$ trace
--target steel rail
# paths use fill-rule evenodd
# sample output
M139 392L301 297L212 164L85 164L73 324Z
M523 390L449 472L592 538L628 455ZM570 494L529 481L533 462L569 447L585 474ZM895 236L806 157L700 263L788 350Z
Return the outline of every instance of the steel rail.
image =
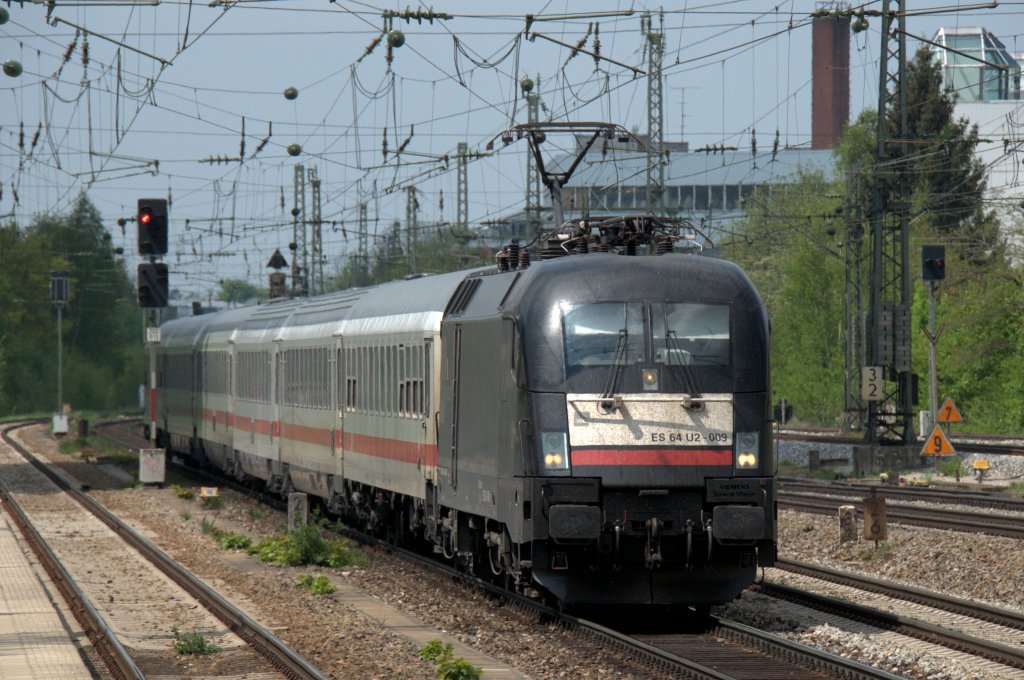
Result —
M61 476L40 461L25 448L11 438L6 429L3 433L3 440L20 452L30 464L39 470L158 568L162 572L200 602L235 634L244 641L286 677L298 680L327 680L327 677L305 659L165 553L131 528L92 497L73 487Z
M997 455L1024 456L1024 441L1017 437L994 435L958 435L949 438L951 444L959 451ZM852 436L846 432L819 430L806 431L784 429L775 434L777 439L789 441L800 441L837 444L856 446L864 443L862 435Z
M1024 519L1016 519L1008 517L959 512L937 508L913 508L889 504L886 511L887 521L907 525L975 533L981 533L1018 539L1024 539ZM827 498L790 493L778 495L778 508L818 514L834 514L840 506L850 504L846 499ZM858 507L858 515L863 514Z
M838 482L816 481L803 478L793 478L777 477L780 492L796 492L857 497L871 494L890 499L951 504L1024 513L1024 500L1009 497L1004 494L966 489L962 490L939 489L927 487L901 487L882 484L868 484L853 482Z
M755 591L760 591L770 596L810 607L817 610L835 614L894 632L1019 669L1024 669L1024 650L972 636L908 617L890 613L827 596L780 584L763 582L750 587Z
M778 558L774 567L785 571L815 578L821 580L895 598L1006 627L1024 631L1024 614L975 601L907 585L898 585L860 574L846 572L797 560Z
M346 536L390 552L510 604L582 633L601 645L622 650L668 672L699 680L724 680L736 678L729 671L729 661L720 656L719 662L724 668L716 669L671 651L668 646L684 647L699 641L705 645L714 642L731 654L736 654L724 641L750 649L762 669L772 662L796 667L797 675L792 675L793 669L784 677L807 677L808 672L852 680L899 680L900 676L733 621L715 616L708 617L712 625L710 630L697 633L678 633L670 635L636 635L618 631L593 621L578 617L508 590L488 581L357 531L347 529Z
M602 645L624 651L660 669L694 680L729 680L735 677L728 673L688 659L664 648L664 643L654 643L569 614L508 590L493 583L412 551L401 548L359 531L349 528L342 531L346 536L367 545L371 545L401 557L537 616L578 631ZM683 638L705 637L711 640L718 639L724 650L729 648L723 640L753 649L760 664L766 662L765 653L773 654L780 663L789 663L797 667L798 674L786 677L804 677L809 671L856 680L896 680L900 677L856 661L848 659L725 619L712 618L713 628L702 634L681 634ZM240 487L232 480L213 475L209 472L181 466L182 470L209 479L214 477L221 483L246 493L252 491ZM124 445L127 441L115 432L105 432L102 436ZM116 431L116 423L104 423L103 427Z
M32 524L30 519L4 482L0 481L0 504L7 511L74 615L111 674L120 679L144 679L143 674L118 638L82 590L66 570L40 533ZM4 440L10 443L7 433L16 429L37 423L33 421L4 428Z

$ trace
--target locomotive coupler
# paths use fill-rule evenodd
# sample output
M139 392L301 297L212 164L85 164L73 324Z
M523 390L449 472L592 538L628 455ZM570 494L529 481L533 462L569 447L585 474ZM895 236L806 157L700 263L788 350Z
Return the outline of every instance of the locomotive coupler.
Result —
M656 518L651 518L646 521L647 539L645 550L645 560L647 569L655 569L661 566L662 557L660 551L660 539L658 534L661 521Z

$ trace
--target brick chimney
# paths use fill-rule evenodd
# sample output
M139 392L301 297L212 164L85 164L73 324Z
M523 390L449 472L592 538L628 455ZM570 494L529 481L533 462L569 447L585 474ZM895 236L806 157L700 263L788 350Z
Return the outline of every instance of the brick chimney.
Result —
M812 25L812 149L826 149L834 147L838 142L844 125L849 120L849 68L850 16L826 16L814 18Z

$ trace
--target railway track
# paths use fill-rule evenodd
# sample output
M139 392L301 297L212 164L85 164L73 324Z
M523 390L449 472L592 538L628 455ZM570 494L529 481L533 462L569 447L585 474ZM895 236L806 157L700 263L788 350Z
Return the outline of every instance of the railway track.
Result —
M796 492L860 498L872 494L892 500L929 502L1024 513L1024 500L1013 498L1001 493L994 493L981 491L936 489L925 487L899 487L881 484L871 484L843 482L821 482L799 478L778 477L779 489L782 493Z
M959 452L979 453L993 455L1001 455L1024 456L1024 441L1018 437L995 435L957 435L949 438L952 445ZM804 430L784 429L776 432L776 438L783 440L812 442L849 445L853 446L863 444L863 436L859 434L855 436L843 432L820 430ZM923 439L919 441L923 446Z
M1024 518L1018 518L978 513L967 513L939 508L922 508L889 504L886 511L888 521L907 525L976 533L982 533L1019 539L1024 539ZM790 492L780 494L778 498L778 508L810 513L834 515L841 505L851 504L848 499L817 496Z
M643 659L651 666L676 677L722 680L729 678L737 680L769 680L773 678L812 678L887 679L898 677L860 663L842 658L735 622L713 617L708 625L696 632L630 635L540 604L534 600L518 596L491 583L409 551L402 550L356 531L348 530L347 535L364 543L377 546L485 592L490 596L526 610L540 618L573 629L609 649L627 652L631 656ZM111 423L97 429L104 437L130 448L145 445L137 433L125 431L124 423ZM208 474L186 467L188 473L198 473L204 481L209 479ZM216 478L222 486L237 486L229 480Z
M1018 669L1024 669L1024 648L1020 644L1020 631L1024 630L1024 614L989 606L936 592L885 582L868 577L835 570L807 563L782 559L775 566L781 570L881 596L885 599L898 601L890 605L894 611L882 611L878 602L866 605L788 585L767 581L754 585L751 590L849 619ZM911 603L919 607L907 607L902 603ZM923 609L937 610L938 614Z
M19 500L28 523L48 522L52 526L45 540L63 570L70 562L76 566L52 577L83 591L83 598L101 617L118 624L98 623L100 635L131 640L131 644L120 644L130 658L126 661L114 660L111 672L117 677L142 677L168 674L166 650L153 648L154 630L164 631L174 620L181 620L185 633L193 626L201 629L203 616L215 617L215 628L225 625L225 654L230 655L231 676L244 671L248 677L281 677L324 680L325 676L286 645L124 523L70 481L33 456L29 450L12 436L12 431L26 424L4 427L2 440L10 449L3 453L18 478L7 480L8 492ZM64 532L89 541L54 546ZM159 578L147 574L146 561L164 575ZM132 600L131 590L145 594ZM168 589L164 577L171 579L173 590ZM130 587L117 579L131 579ZM111 540L110 531L122 541ZM162 639L157 645L170 647ZM79 585L84 579L90 581L83 587ZM136 582L147 578L145 585Z
M781 558L776 562L776 568L792 573L799 574L864 591L875 593L922 605L950 613L992 623L1004 627L1024 631L1024 614L945 594L905 585L897 585L867 576L837 570L800 561Z

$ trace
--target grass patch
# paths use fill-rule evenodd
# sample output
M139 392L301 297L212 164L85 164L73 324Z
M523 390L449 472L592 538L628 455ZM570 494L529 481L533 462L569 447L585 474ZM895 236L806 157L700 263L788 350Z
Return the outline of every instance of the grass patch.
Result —
M195 498L196 493L194 489L189 487L184 487L177 484L172 484L170 488L172 489L176 497L186 500L191 500Z
M201 525L201 529L204 533L212 536L221 548L230 550L234 549L249 550L252 545L252 540L248 535L240 533L228 532L215 526L215 523L204 517Z
M283 566L315 565L332 567L353 566L364 566L369 563L366 554L355 548L351 548L348 541L343 539L324 539L318 525L311 524L299 527L287 533L275 535L264 539L249 549L249 553L255 555L262 561Z
M179 515L184 521L189 521L192 517L192 513L188 511L183 511L179 513Z
M252 544L252 540L248 535L240 533L223 533L217 536L217 541L221 548L225 549L248 550Z
M189 633L181 633L175 625L172 629L174 637L174 647L176 652L180 655L201 655L212 654L221 651L221 647L208 642L201 633L196 631Z
M1012 496L1019 497L1024 497L1024 482L1016 482L1007 487L1007 493Z
M220 510L227 506L227 499L223 496L219 495L217 496L205 496L201 498L201 502L204 508L212 510Z
M881 558L890 553L895 552L898 548L898 544L891 541L882 541L877 543L874 547L862 551L860 555L861 559L865 561L869 561Z
M266 513L258 508L250 507L247 511L249 518L254 521L259 521L264 519L268 516Z
M336 592L336 587L332 585L329 579L323 575L316 575L308 574L301 577L296 581L295 586L303 588L314 594L325 596Z
M443 643L439 640L431 640L419 651L419 655L422 660L435 662L435 677L441 680L480 680L483 670L474 666L463 658L459 657L453 658L453 648L451 644Z
M91 456L111 462L126 464L137 464L137 453L125 450L105 439L94 435L90 435L86 437L69 437L62 440L58 443L58 449L62 454L71 456L77 454L84 456Z
M938 460L938 469L939 473L947 477L960 478L967 476L967 469L962 460L955 456L948 458Z

